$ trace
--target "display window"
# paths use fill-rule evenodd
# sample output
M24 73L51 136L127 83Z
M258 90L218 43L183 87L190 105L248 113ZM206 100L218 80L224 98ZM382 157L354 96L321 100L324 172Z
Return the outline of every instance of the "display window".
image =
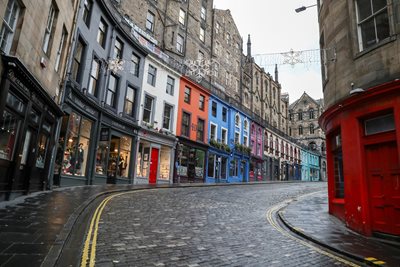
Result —
M16 138L20 127L20 121L15 115L5 109L0 119L0 159L12 161L15 151Z
M147 178L149 173L150 152L150 143L146 142L140 142L138 152L136 169L137 167L137 176L140 177Z
M171 148L164 146L162 146L160 152L160 172L159 179L165 180L169 180L170 176L171 157Z
M187 146L183 146L182 153L180 160L180 163L178 169L178 175L182 176L186 176L190 179L203 179L204 175L205 159L206 154L204 150L193 148Z
M72 113L69 117L66 134L64 156L63 160L62 173L68 175L85 176L86 171L87 167L88 151L90 143L90 137L92 125L92 122L78 114Z
M208 177L219 179L227 179L227 165L228 159L227 157L219 156L215 154L210 153L208 157L208 169L207 173Z

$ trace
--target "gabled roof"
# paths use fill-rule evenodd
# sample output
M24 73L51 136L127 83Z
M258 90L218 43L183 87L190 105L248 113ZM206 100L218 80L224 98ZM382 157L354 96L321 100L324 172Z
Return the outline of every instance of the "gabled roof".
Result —
M289 105L289 109L292 110L296 108L299 103L302 103L300 102L306 100L310 101L319 106L324 106L319 102L323 99L315 100L311 97L305 92L304 92L302 96L297 100L296 101Z

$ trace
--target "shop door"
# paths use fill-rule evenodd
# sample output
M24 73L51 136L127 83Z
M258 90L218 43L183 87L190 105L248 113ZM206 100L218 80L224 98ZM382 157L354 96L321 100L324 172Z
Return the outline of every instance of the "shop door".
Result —
M158 163L159 153L159 149L155 148L152 148L151 153L150 171L149 176L149 184L156 184L157 179Z
M400 235L400 168L396 142L388 142L375 145L366 146L367 171L367 175L369 190L370 208L372 227L372 231L386 233L396 235Z

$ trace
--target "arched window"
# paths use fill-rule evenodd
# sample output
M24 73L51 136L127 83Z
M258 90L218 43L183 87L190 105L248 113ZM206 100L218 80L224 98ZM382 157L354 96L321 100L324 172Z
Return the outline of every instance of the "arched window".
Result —
M240 127L240 118L239 114L236 114L235 119L235 125L236 127Z
M308 146L309 149L314 151L315 150L317 149L317 146L315 142L310 142Z
M251 134L254 135L255 135L255 127L253 124L251 127Z
M273 138L271 133L270 137L269 141L270 139L270 148L273 149Z
M244 131L248 131L248 123L247 119L244 119Z
M245 92L244 97L244 101L247 106L249 103L249 97L247 92Z
M302 135L303 133L303 127L300 125L298 129L299 135Z
M303 120L303 112L301 108L298 112L298 119L299 121Z
M325 152L326 148L325 147L325 142L322 142L321 145L321 151L324 152Z
M311 123L309 127L310 133L310 134L314 134L314 125L312 124Z

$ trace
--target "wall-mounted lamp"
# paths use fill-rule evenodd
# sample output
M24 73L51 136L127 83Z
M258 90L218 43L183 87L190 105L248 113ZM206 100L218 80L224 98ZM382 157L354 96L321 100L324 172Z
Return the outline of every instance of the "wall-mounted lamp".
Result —
M362 88L354 88L354 83L351 83L351 88L352 88L350 92L348 93L351 95L353 95L359 93L365 92L366 91Z
M85 96L87 92L87 88L83 88L82 91Z

